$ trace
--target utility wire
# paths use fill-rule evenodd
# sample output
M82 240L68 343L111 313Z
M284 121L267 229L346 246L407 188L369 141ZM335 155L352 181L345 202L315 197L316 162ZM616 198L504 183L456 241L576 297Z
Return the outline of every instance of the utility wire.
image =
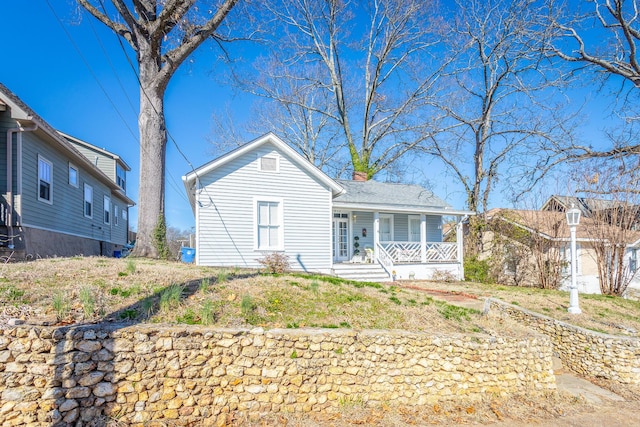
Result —
M151 101L140 79L138 71L127 53L124 45L121 38L118 34L114 33L123 52L136 78L143 93L148 101ZM175 146L179 153L184 159L192 170L193 171L195 170L192 164L180 147L169 131L165 126L165 131L169 139ZM102 10L105 15L108 15L103 0L99 0ZM158 111L153 103L149 102L157 116L161 113Z
M92 19L88 19L89 23L93 33L104 55L105 56L122 92L123 92L134 115L137 116L138 113L122 82L109 55L96 30Z
M139 146L144 150L144 147L140 146L139 136L132 130L124 116L111 97L84 55L51 4L49 0L46 0L48 5L54 16L72 45L92 76L119 117L131 135ZM167 171L166 172L170 179L168 182L176 193L182 198L188 202L188 199L180 189L180 187L177 183L175 178L171 172ZM122 85L117 73L113 70L119 83L131 106L132 103ZM102 48L104 48L97 34L94 29L94 34ZM111 60L105 52L109 63L112 65ZM128 55L126 59L130 62ZM132 107L135 115L135 108Z
M114 32L113 33L117 40L122 52L134 75L142 92L149 102L150 99L140 79L138 71L129 56L120 36ZM196 171L193 165L182 150L166 126L166 119L165 121L165 131L169 140L174 144L179 153L183 158L191 169L192 171ZM166 172L169 176L169 182L175 186L174 189L180 196L180 197L189 202L188 198L179 189L180 186L173 175L165 169ZM103 0L99 0L100 5L105 16L109 16L104 4ZM150 102L150 104L157 115L161 114L156 108L154 104Z

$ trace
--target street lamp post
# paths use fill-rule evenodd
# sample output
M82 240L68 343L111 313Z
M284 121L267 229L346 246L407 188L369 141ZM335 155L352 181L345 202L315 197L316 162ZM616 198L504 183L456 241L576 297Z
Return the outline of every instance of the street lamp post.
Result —
M570 299L570 304L568 310L569 313L574 314L580 314L581 310L579 306L577 283L577 265L576 242L576 228L580 220L581 211L572 204L571 208L566 211L566 215L567 223L570 229L571 259L571 276Z

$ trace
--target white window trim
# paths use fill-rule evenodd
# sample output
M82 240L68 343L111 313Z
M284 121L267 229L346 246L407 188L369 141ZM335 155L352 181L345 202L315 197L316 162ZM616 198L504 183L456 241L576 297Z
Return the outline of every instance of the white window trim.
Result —
M258 154L257 161L257 167L258 171L262 172L271 173L279 173L280 171L280 157L279 155L274 153L269 153L271 154L259 155ZM276 163L276 167L275 170L266 170L262 169L262 158L275 159Z
M118 226L119 225L118 210L118 206L115 204L113 204L113 224L114 226Z
M84 183L83 188L83 211L84 217L89 218L93 218L94 206L93 188L90 184ZM91 200L89 201L91 206L91 211L90 215L87 215L86 210L86 204L88 201L86 195L87 188L91 190Z
M78 167L73 164L69 162L68 166L69 172L69 177L68 175L69 181L68 180L69 184L70 185L76 188L79 188L79 171ZM71 169L75 170L76 178L76 182L74 183L71 182Z
M284 230L285 226L284 221L284 203L283 198L275 198L253 197L253 222L254 244L254 251L266 252L279 251L284 251ZM280 224L278 236L279 245L275 247L261 248L259 247L258 224L258 202L278 203L278 213L280 220Z
M37 198L38 200L48 204L53 204L53 163L47 159L40 155L38 155L37 176ZM40 197L40 162L43 162L49 165L50 169L50 173L51 175L49 185L49 199L45 199Z
M125 221L127 221L127 218L128 214L126 208L124 208L121 210L122 218Z
M111 223L111 200L109 196L105 195L104 194L103 201L103 220L104 224L110 225Z
M394 241L394 215L392 214L384 214L380 213L379 216L379 220L380 220L384 218L389 218L390 220L390 238L388 241ZM381 225L381 220L380 223L380 224L378 232L381 236L382 229ZM388 240L382 240L379 235L379 241L381 242L385 241L385 242Z

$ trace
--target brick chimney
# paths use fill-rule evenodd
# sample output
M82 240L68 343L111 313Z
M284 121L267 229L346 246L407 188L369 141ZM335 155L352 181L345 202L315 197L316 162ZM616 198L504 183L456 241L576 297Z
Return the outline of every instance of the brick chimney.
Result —
M355 181L359 181L361 182L366 181L368 180L367 176L367 172L364 172L354 171L352 176L352 180Z

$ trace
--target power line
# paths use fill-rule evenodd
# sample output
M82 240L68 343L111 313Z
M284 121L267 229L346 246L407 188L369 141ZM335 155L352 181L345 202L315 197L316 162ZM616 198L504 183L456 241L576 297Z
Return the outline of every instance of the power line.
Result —
M132 130L124 116L111 97L84 55L56 12L49 0L46 1L51 11L67 37L79 56L113 108L133 138L143 151L145 148L141 145L137 134ZM170 172L165 170L170 179L169 182L176 193L182 198L187 201L189 200L180 189L176 182L175 178ZM129 101L130 105L132 104L113 66L112 69L125 95ZM94 29L94 33L104 52L104 48L97 34ZM105 52L108 62L112 65L109 57ZM125 51L128 62L130 61ZM135 109L132 107L135 115Z
M103 93L118 115L134 139L139 143L139 142L135 133L128 124L126 120L105 88L100 81L90 65L82 53L79 47L75 42L73 38L64 25L51 4L49 0L46 0L48 6L74 48Z
M137 112L121 80L109 55L96 30L92 19L88 19L89 23L95 38L100 46L103 53L106 58L113 73L123 93L124 94L133 113L133 114L137 116Z
M139 74L127 53L121 38L119 35L114 32L120 46L138 82L142 92L149 102L153 109L156 114L160 116L160 112L156 108L154 104L150 102L150 99L140 79ZM195 171L194 167L171 134L165 125L165 131L169 140L174 144L179 153L184 159L190 167L192 171ZM102 10L105 15L108 15L103 0L99 0Z
M150 99L139 77L138 71L128 55L125 47L120 36L118 34L114 33L117 39L121 49L127 61L137 80L142 92L149 101ZM165 128L167 136L173 143L180 154L190 167L192 172L199 178L197 173L193 165L181 149L176 141L166 127ZM206 195L208 197L211 204L215 209L215 203L213 202L213 198L206 187L201 189ZM108 15L106 8L104 4L103 0L99 0L102 10L105 15ZM153 103L150 103L156 114L160 114ZM187 196L182 195L187 201L189 203ZM172 180L175 179L169 174Z

